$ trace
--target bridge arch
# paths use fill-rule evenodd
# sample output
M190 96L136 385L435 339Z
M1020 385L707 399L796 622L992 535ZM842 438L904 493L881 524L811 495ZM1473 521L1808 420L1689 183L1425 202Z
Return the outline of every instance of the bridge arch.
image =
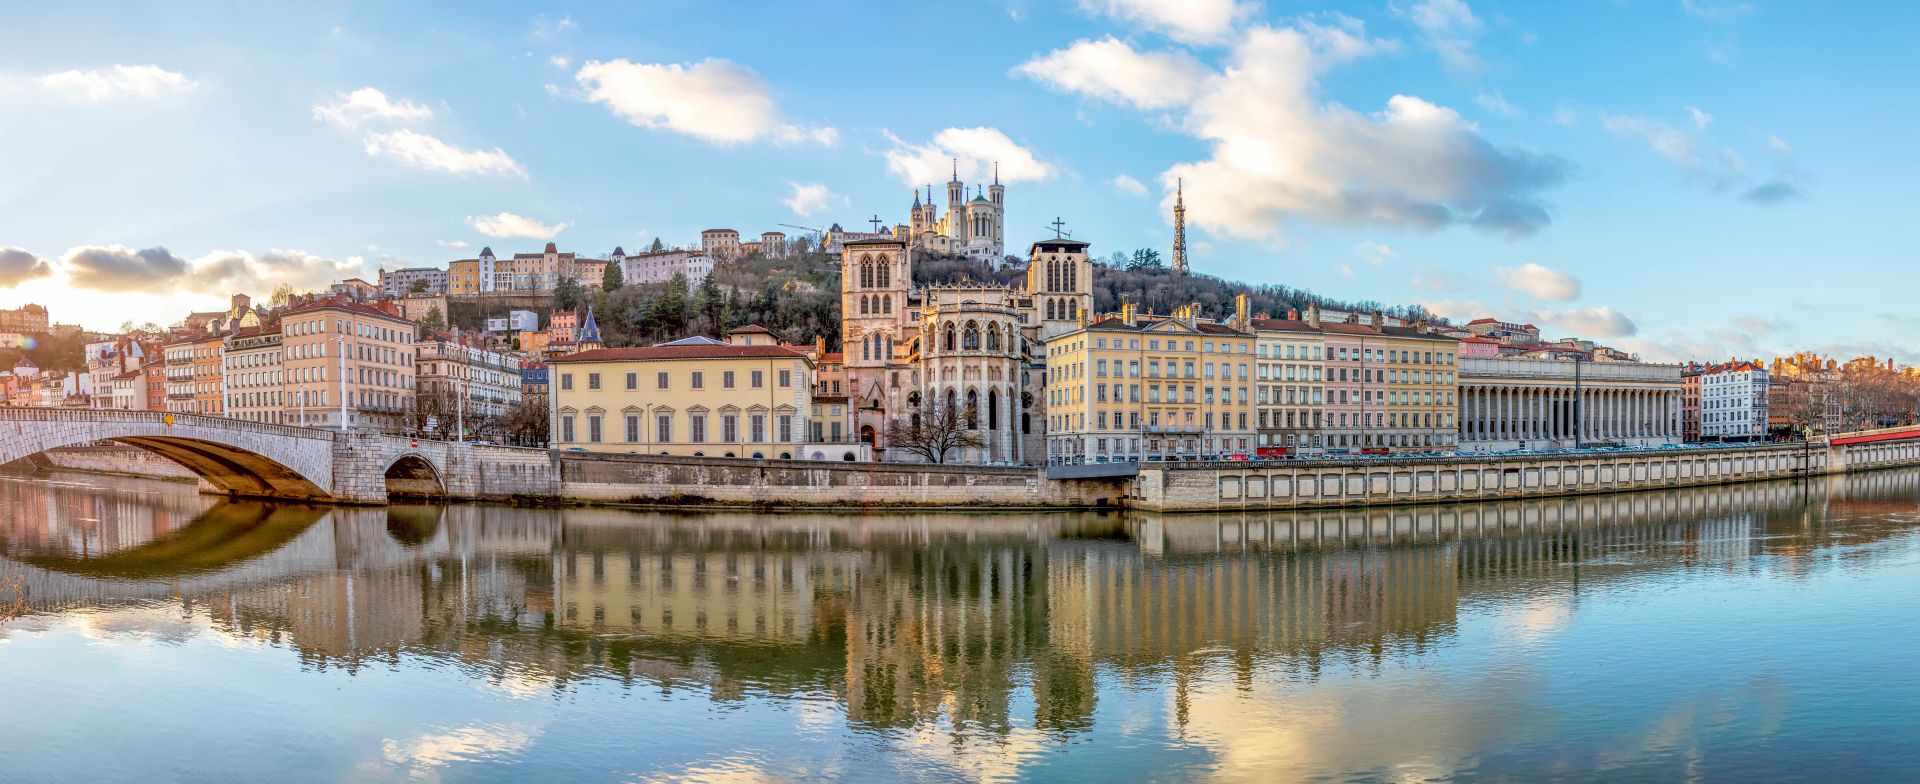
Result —
M159 412L12 408L0 410L0 464L21 460L51 449L107 441L137 447L181 464L227 495L302 500L333 500L333 435L328 432L215 417Z
M444 482L431 460L417 452L410 451L399 455L389 463L384 472L385 485L389 498L445 498L448 494Z

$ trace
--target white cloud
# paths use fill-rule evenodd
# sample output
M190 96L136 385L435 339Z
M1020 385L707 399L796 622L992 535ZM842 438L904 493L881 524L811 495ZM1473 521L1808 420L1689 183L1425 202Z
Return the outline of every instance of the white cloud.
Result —
M1701 165L1701 160L1690 138L1674 126L1666 122L1645 117L1604 114L1600 115L1602 127L1617 137L1643 142L1651 149L1674 164L1687 168L1696 168Z
M134 250L121 245L77 247L69 250L61 260L70 286L98 291L159 293L220 291L265 292L285 281L300 289L318 288L340 279L365 275L364 261L356 256L340 262L297 250L272 250L259 254L243 251L216 250L190 262L162 247Z
M1382 243L1367 241L1356 244L1352 249L1356 256L1375 266L1384 265L1396 255L1392 248Z
M1343 278L1351 280L1356 276L1351 266L1343 263L1336 266L1336 270Z
M53 272L50 263L21 248L0 246L0 286L11 287L28 280L49 276Z
M1033 151L1016 143L999 130L987 127L949 128L940 131L928 144L910 144L889 132L882 131L894 147L884 152L888 170L910 186L947 181L953 174L956 165L962 181L979 182L993 177L997 163L999 179L1004 183L1046 180L1054 174L1053 167L1039 158Z
M1080 5L1083 10L1138 24L1184 42L1195 43L1217 42L1226 38L1233 32L1235 22L1249 15L1256 8L1255 4L1238 2L1234 0L1081 0Z
M443 247L454 249L465 249L470 246L467 242L459 240L437 240L437 244Z
M1146 186L1136 179L1125 174L1119 174L1109 180L1110 185L1120 192L1137 197L1145 197L1148 192Z
M1013 70L1057 91L1077 93L1138 109L1163 109L1185 104L1211 75L1210 71L1194 57L1183 52L1139 52L1118 38L1108 37L1098 41L1082 39L1067 47L1030 60Z
M837 142L838 132L831 127L809 127L788 123L777 107L769 85L752 71L726 60L710 58L690 65L634 63L624 59L586 62L574 75L585 100L606 105L614 114L637 126L686 134L714 144L729 145L765 139L784 144L815 143L829 146Z
M1794 151L1786 142L1776 135L1769 135L1767 143L1769 148L1778 153L1785 154L1790 154Z
M407 99L392 100L382 91L369 86L356 89L349 93L336 93L333 102L313 106L313 118L345 128L354 128L364 121L379 121L404 123L428 119L433 115L430 108Z
M181 74L152 65L117 65L89 70L72 70L46 74L36 80L41 87L72 100L103 101L121 97L156 98L169 94L188 92L197 88L199 84Z
M1696 129L1704 131L1712 122L1714 118L1712 115L1696 107L1690 105L1685 107Z
M525 178L527 172L510 156L498 147L492 150L467 150L447 143L435 137L410 130L402 129L394 131L368 134L364 140L364 148L367 154L377 157L386 157L417 168L444 171L463 175L472 174L516 174Z
M781 201L798 216L809 217L830 207L836 196L824 184L790 182L791 196Z
M1463 322L1486 316L1495 311L1478 301L1438 300L1422 300L1417 303L1431 314L1456 322Z
M1681 0L1682 10L1688 15L1701 20L1713 23L1729 23L1737 21L1751 14L1754 9L1749 2L1728 2L1724 0Z
M1175 179L1185 179L1190 222L1208 231L1271 241L1282 240L1282 224L1296 218L1346 225L1382 224L1434 229L1459 224L1510 236L1528 236L1552 222L1540 193L1563 182L1570 166L1561 159L1517 145L1495 145L1452 110L1412 96L1394 95L1382 111L1365 115L1337 103L1320 103L1315 95L1321 75L1337 63L1391 48L1391 42L1368 38L1357 20L1343 19L1335 27L1308 24L1287 28L1255 28L1234 48L1224 70L1207 79L1179 122L1179 129L1211 144L1208 160L1175 165L1160 176L1169 192ZM1163 197L1163 210L1171 207L1171 195Z
M1579 115L1577 111L1569 107L1558 107L1549 118L1549 122L1554 125L1565 127L1573 126L1579 122Z
M1484 31L1485 25L1472 11L1464 0L1420 0L1407 8L1394 7L1395 12L1406 18L1421 31L1423 39L1449 70L1459 74L1469 74L1479 70L1481 62L1474 50L1475 41Z
M1539 300L1570 301L1579 297L1581 290L1580 281L1569 274L1534 263L1529 263L1516 267L1497 268L1496 273L1504 286Z
M568 223L549 225L533 219L504 211L492 216L468 216L467 223L482 234L493 237L519 237L535 239L551 239L569 227Z
M570 67L570 60L566 57L558 55L549 56L549 63L556 67L564 69Z
M1638 332L1637 326L1632 320L1608 307L1588 307L1557 311L1541 311L1533 314L1534 320L1555 326L1577 336L1589 338L1611 338L1632 336Z
M1516 116L1521 114L1521 110L1509 103L1499 91L1495 90L1490 92L1486 91L1479 92L1476 97L1476 103L1486 109L1504 116Z
M1431 268L1423 268L1410 280L1410 284L1414 289L1438 295L1445 295L1453 293L1460 288L1456 276L1442 270Z

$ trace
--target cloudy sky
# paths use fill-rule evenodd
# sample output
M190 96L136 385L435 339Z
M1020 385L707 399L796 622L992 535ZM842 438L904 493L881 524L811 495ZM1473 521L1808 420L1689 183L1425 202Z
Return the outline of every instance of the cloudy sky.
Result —
M1423 304L1445 315L1535 321L1551 335L1583 334L1662 358L1712 358L1813 349L1919 358L1920 321L1905 290L1918 241L1907 227L1916 175L1911 47L1920 5L1719 0L1393 0L1362 4L1229 0L988 0L952 3L504 4L441 12L380 2L16 4L4 12L13 37L0 56L0 302L44 302L58 319L106 329L131 318L167 323L242 290L262 297L281 279L306 287L384 267L443 263L489 245L502 254L547 242L590 255L650 241L689 242L710 225L759 230L903 220L914 187L945 182L954 156L971 184L1000 162L1012 246L1039 238L1056 215L1101 254L1168 245L1172 184L1185 180L1195 268L1234 279L1290 284L1340 298Z

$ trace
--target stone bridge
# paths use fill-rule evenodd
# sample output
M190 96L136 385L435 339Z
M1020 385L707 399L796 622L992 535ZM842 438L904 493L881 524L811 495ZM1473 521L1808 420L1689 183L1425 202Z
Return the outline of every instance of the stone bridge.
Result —
M555 454L546 450L422 440L371 432L324 430L208 416L164 412L0 407L0 464L24 460L50 449L100 442L117 442L150 451L192 470L218 491L234 496L351 504L384 504L390 496L474 499L501 499L519 496L553 496L558 488Z

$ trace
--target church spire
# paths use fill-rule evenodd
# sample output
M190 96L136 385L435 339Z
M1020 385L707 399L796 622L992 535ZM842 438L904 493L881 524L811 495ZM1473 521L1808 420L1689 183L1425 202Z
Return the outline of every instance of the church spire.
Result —
M999 172L999 161L994 161L993 184L998 186L1000 183Z
M1183 180L1176 179L1176 202L1174 206L1174 234L1171 264L1175 274L1184 276L1188 274L1188 263L1186 252L1184 217L1185 210L1183 198Z
M957 171L957 157L952 159L953 165L952 182L959 182Z

